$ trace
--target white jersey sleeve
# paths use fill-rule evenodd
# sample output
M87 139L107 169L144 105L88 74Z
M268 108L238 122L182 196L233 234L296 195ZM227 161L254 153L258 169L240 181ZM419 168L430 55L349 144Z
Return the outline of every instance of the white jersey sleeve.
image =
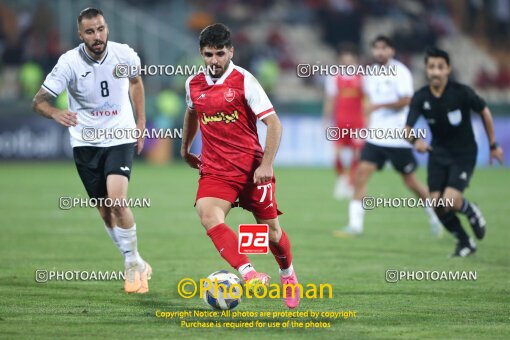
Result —
M195 76L189 76L185 83L186 99L186 103L188 107L189 108L193 110L194 109L194 105L191 98L190 91L190 83L191 79Z
M338 94L338 88L336 78L337 80L336 76L327 76L325 80L325 92L327 96L332 97L336 97Z
M257 118L261 120L275 113L273 106L263 88L252 74L247 71L244 75L244 90L245 98L249 106Z
M406 97L412 97L414 92L413 85L412 75L408 68L404 65L400 65L397 70L397 83L396 81L397 93L399 98Z
M127 44L128 49L127 51L129 63L130 66L136 66L136 69L139 70L141 66L141 62L139 57L137 53L130 47ZM140 72L136 72L138 73L129 74L129 78L133 78L138 76Z
M64 53L59 59L57 63L51 72L47 76L41 87L43 88L52 95L56 97L62 93L68 86L72 77L72 71L67 59L66 55Z

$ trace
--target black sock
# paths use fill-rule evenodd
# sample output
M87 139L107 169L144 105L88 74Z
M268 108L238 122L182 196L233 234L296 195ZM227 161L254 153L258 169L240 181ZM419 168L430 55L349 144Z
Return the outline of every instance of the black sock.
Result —
M468 218L473 216L474 214L475 216L475 212L473 209L471 204L468 200L464 198L462 206L459 212L467 216Z
M458 239L461 244L469 244L469 237L463 228L461 223L459 219L453 211L450 211L443 215L438 217L446 229Z

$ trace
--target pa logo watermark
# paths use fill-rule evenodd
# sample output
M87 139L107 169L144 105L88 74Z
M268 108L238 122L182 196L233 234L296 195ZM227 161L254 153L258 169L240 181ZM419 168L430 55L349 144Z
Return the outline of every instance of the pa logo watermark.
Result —
M269 226L266 224L240 224L239 227L239 237L238 250L240 254L267 254L269 250Z

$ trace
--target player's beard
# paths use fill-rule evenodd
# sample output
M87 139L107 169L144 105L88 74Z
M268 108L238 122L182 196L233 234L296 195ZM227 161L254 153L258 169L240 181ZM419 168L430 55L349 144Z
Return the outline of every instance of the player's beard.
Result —
M224 67L219 66L221 65L217 65L214 68L214 74L210 75L214 78L218 78L222 77L225 72L228 68L230 64L231 61L229 60L225 65ZM218 71L216 71L217 69L215 68L218 67ZM211 66L213 66L212 64Z
M386 65L388 62L389 60L390 59L383 56L380 57L376 57L375 60L377 64L382 65Z
M434 76L436 77L431 77L429 78L429 82L430 86L436 89L439 89L445 86L448 80L444 81L439 77Z
M97 56L101 56L105 51L107 46L108 40L108 35L106 39L104 42L100 40L95 40L93 44L90 45L86 43L86 46L88 50L89 51L95 55ZM94 48L99 42L99 46L103 46L103 48L98 50L94 49Z

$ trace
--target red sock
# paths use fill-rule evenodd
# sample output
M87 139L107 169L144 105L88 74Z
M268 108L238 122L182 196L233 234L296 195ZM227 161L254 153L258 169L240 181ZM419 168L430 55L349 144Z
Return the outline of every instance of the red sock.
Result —
M234 231L227 226L227 225L223 223L213 227L207 231L207 235L210 237L216 248L220 254L233 268L237 269L241 266L250 262L247 256L243 254L239 254L238 247L238 238Z
M280 269L285 269L289 268L292 262L292 256L290 242L284 230L282 228L282 234L280 239L278 243L269 241L269 245L270 249L279 265Z
M338 176L342 175L344 171L344 168L340 158L340 156L337 151L337 154L335 160L335 168Z
M354 181L355 173L359 164L359 159L353 159L350 169L350 184L353 185L354 185Z

